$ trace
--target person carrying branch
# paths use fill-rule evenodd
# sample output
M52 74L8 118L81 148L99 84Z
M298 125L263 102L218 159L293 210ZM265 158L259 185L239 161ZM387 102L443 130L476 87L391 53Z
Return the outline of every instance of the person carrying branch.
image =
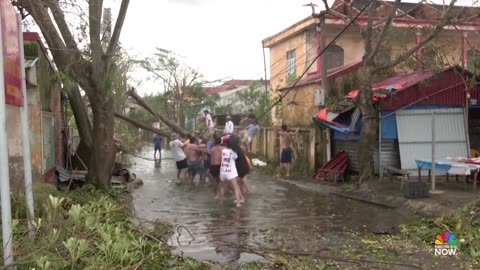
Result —
M277 177L281 177L282 169L285 168L286 170L286 175L287 177L291 176L290 172L291 164L293 157L293 150L291 146L292 137L297 135L299 130L298 128L293 132L288 131L288 127L285 124L281 126L281 131L275 130L276 134L278 134L280 137L281 144L282 148L281 155L280 164L277 171Z

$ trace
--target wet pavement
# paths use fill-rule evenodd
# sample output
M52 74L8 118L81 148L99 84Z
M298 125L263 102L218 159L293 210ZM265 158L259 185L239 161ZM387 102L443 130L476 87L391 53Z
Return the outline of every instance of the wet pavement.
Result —
M212 189L206 184L197 182L195 186L179 185L176 180L176 168L169 151L162 151L162 162L156 165L154 161L131 156L132 169L145 184L133 193L135 212L138 217L149 220L160 219L167 219L177 226L185 226L177 229L169 242L185 255L201 260L210 260L220 262L246 262L263 260L255 251L262 250L317 254L339 244L341 240L352 236L352 232L387 231L390 232L399 225L415 218L411 213L403 213L398 210L380 207L343 198L306 190L273 178L254 174L248 177L251 190L247 197L247 203L239 209L234 208L233 200L228 198L222 206L215 200ZM146 150L138 155L151 159L154 151Z

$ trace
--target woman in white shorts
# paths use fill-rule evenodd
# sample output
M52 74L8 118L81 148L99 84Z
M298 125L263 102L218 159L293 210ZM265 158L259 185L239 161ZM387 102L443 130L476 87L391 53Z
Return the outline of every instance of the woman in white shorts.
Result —
M238 157L237 153L230 148L228 148L228 140L227 143L227 148L222 150L222 158L220 170L220 178L221 182L219 198L222 203L226 186L231 185L232 188L235 194L235 199L236 207L241 207L242 203L245 201L241 192L240 188L238 184L238 174L236 166L235 161Z

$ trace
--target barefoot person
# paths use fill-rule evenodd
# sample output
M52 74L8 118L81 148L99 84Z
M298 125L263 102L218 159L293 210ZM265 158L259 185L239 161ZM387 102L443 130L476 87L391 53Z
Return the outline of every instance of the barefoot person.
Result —
M222 150L222 159L220 171L220 180L227 182L231 186L234 191L235 196L236 200L235 201L236 207L241 207L243 202L244 202L244 198L240 189L238 182L238 176L239 176L235 162L238 157L237 153L231 148L237 148L233 145L232 138L229 138L226 143L227 147ZM223 197L225 190L226 189L222 188L220 190L219 198L222 203Z
M293 151L291 147L291 143L292 137L297 135L299 130L298 127L295 132L289 132L288 129L287 125L282 125L281 129L283 129L281 131L275 130L276 134L278 134L280 137L282 149L281 154L280 165L277 171L277 177L281 176L282 169L285 168L286 170L286 175L288 178L291 174L290 173L291 162L293 157Z
M169 145L174 159L176 162L176 166L178 171L177 174L177 179L184 179L186 176L188 166L187 163L186 157L183 149L184 145L185 137L184 135L179 135L175 140L171 141Z
M221 144L221 137L218 135L214 135L214 145L210 150L206 150L210 153L210 166L209 170L212 177L215 192L216 196L215 198L217 199L219 198L220 186L220 169L222 158L222 151L224 148Z
M205 145L203 145L199 144L197 138L195 137L191 137L190 142L186 149L187 155L187 162L190 175L190 182L193 184L194 179L197 174L200 176L200 181L203 181L205 177L205 168L202 160L201 159Z
M233 136L233 137L229 139L231 140L231 145L235 152L237 153L238 157L235 162L237 168L239 180L238 181L240 189L244 198L244 201L246 195L249 191L249 189L247 185L247 181L246 177L250 171L250 167L248 162L248 158L244 149L246 148L240 146L240 138L237 136Z
M252 119L250 123L246 128L246 132L247 131L243 141L246 146L247 150L247 153L251 153L253 140L255 136L259 130L260 129L256 119Z

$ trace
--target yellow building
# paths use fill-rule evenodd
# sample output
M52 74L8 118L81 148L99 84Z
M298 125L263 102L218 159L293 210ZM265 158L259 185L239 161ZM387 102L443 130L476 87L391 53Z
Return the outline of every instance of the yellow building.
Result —
M359 27L367 25L367 16L362 15L356 20L357 25L352 26L315 61L316 56L321 50L321 35L325 35L326 44L330 43L334 38L347 24L343 19L322 12L308 17L281 31L263 40L263 46L270 49L270 78L272 89L272 99L290 89L294 81L305 72L307 72L298 83L282 100L281 104L273 113L274 124L283 123L294 126L312 126L311 116L317 111L319 106L324 106L333 95L340 96L356 87L356 72L362 65L361 61L364 53L364 41ZM440 35L401 66L395 68L399 70L418 69L428 66L442 66L456 64L472 69L472 64L480 59L480 39L478 32L480 21L467 20L454 26L446 26ZM399 53L418 44L431 30L431 22L442 17L443 6L426 4L418 5L414 3L399 3L397 7L398 18L394 18L391 37L388 41L387 51L380 54L386 62ZM354 16L370 1L366 0L357 0L350 5L350 1L336 0L330 9L347 16ZM467 18L480 12L479 8L457 6L452 10L456 18ZM386 16L392 8L393 2L378 1L377 12L379 19ZM330 93L323 93L321 79L322 61L325 65Z

